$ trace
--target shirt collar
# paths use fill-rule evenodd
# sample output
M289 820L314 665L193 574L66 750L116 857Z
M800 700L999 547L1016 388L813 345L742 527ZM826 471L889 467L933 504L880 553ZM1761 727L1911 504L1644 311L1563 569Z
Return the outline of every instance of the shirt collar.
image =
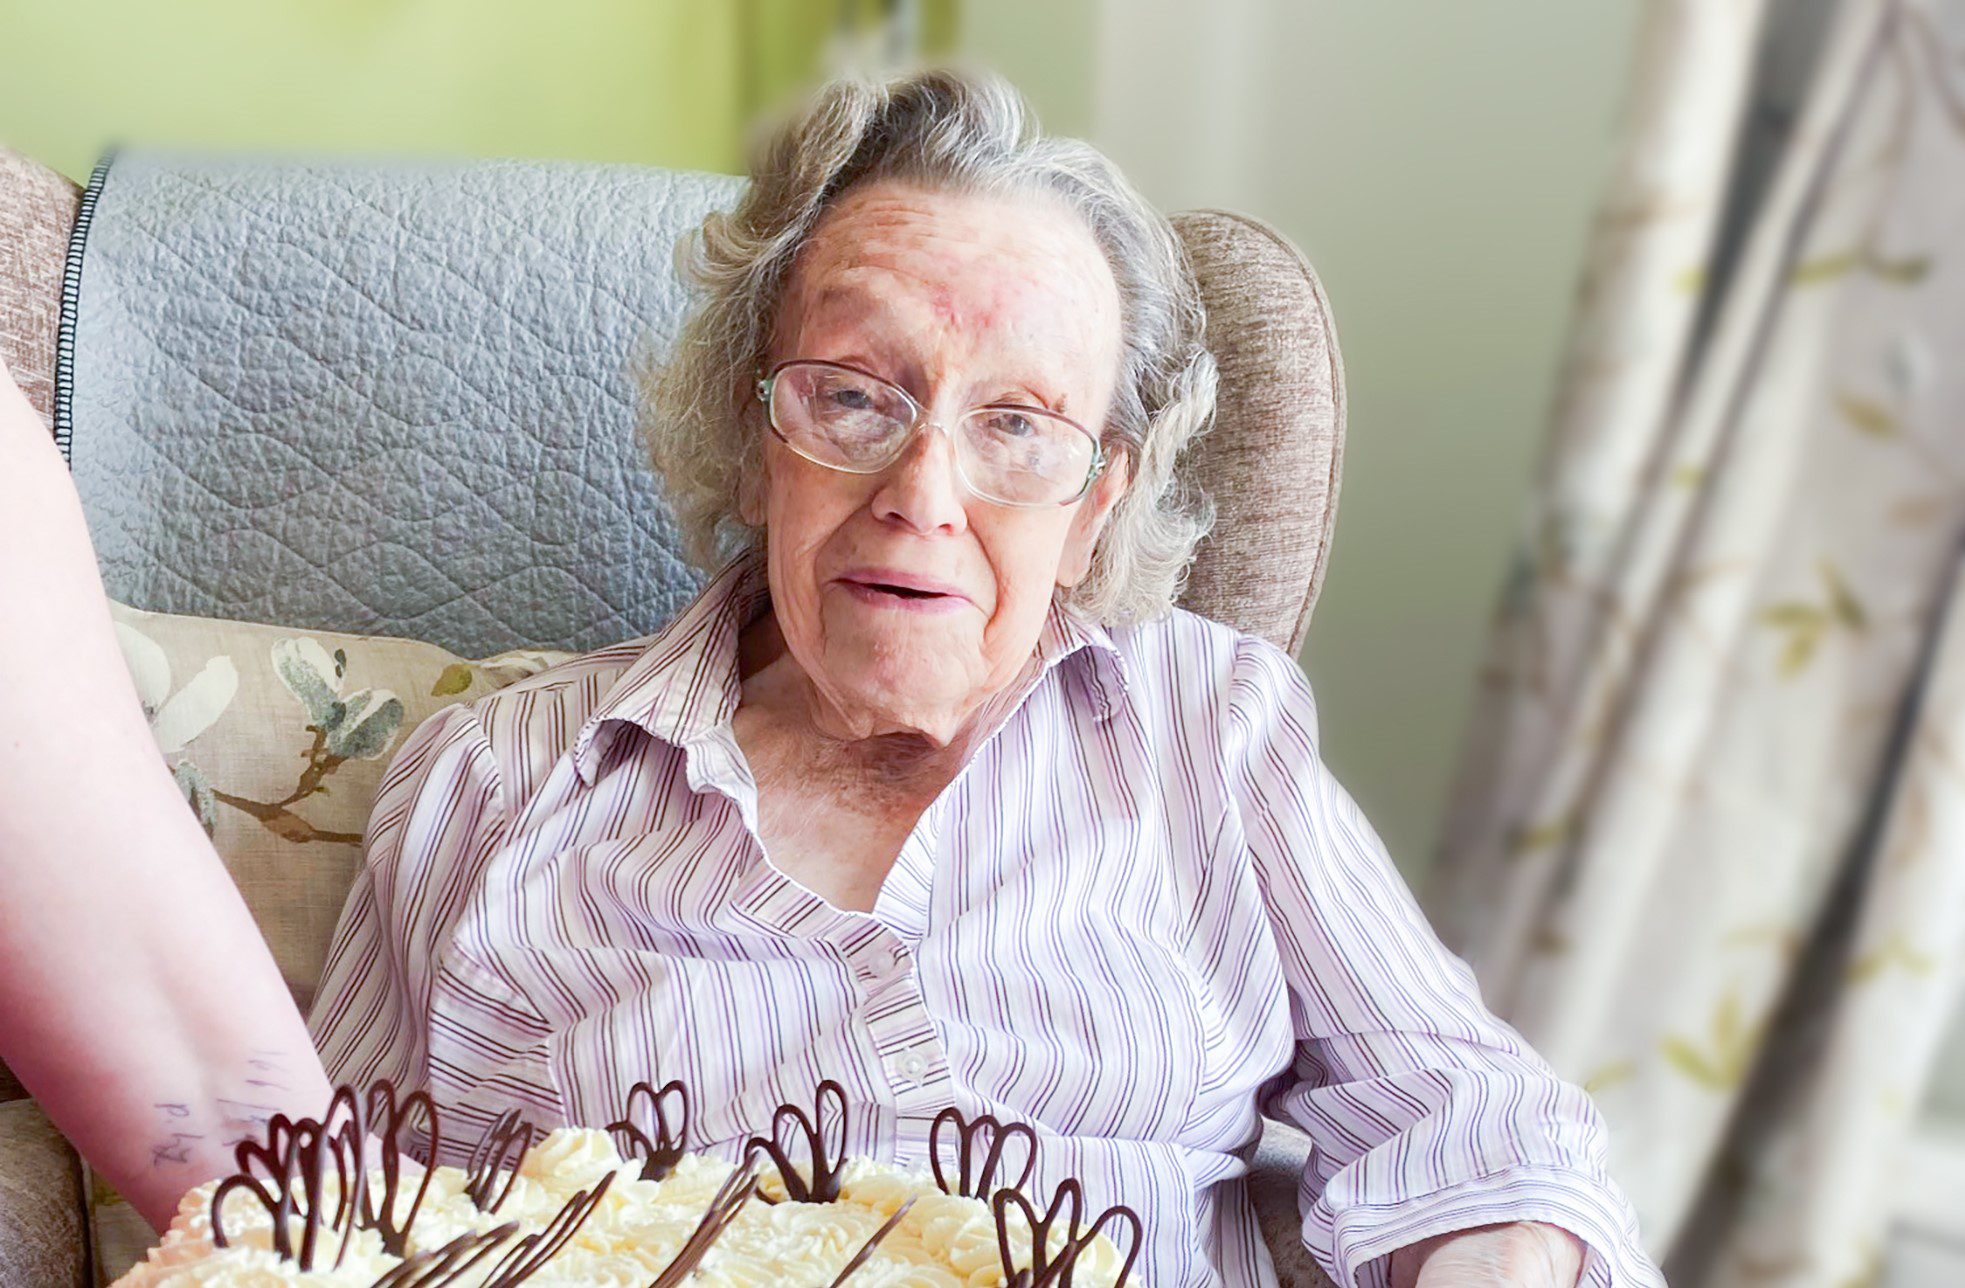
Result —
M582 782L592 787L608 745L621 727L633 726L677 747L686 747L730 725L741 694L738 655L739 634L769 605L766 561L760 548L740 554L717 573L683 612L653 637L644 652L623 672L577 731L570 752ZM1105 626L1055 600L1047 612L1024 682L1033 685L1056 666L1083 653L1086 664L1073 668L1099 720L1109 719L1128 688L1124 660Z

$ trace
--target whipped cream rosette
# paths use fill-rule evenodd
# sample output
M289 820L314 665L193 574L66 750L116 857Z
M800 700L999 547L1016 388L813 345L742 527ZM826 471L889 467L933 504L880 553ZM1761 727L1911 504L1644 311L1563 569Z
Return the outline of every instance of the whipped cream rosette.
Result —
M815 1116L792 1104L778 1107L771 1137L753 1137L735 1165L686 1149L689 1101L682 1084L636 1084L625 1118L606 1129L562 1128L543 1133L508 1113L484 1135L463 1167L418 1167L408 1145L434 1158L443 1137L430 1097L378 1083L363 1094L342 1086L321 1120L271 1119L264 1138L238 1146L238 1172L188 1192L162 1241L115 1288L511 1288L946 1288L1123 1288L1141 1241L1137 1214L1116 1206L1087 1222L1081 1185L1068 1179L1041 1210L1025 1191L1035 1166L1036 1133L1028 1126L944 1110L931 1135L932 1175L844 1155L845 1096L837 1082L820 1085Z

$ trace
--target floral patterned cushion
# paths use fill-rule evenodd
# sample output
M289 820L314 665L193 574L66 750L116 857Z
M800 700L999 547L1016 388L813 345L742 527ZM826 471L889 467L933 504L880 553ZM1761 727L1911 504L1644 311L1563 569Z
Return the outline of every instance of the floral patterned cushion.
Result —
M363 830L390 754L408 729L445 706L483 695L571 656L559 652L516 651L472 662L429 644L395 638L348 635L149 612L112 604L116 633L161 753L237 882L303 1012L310 1006L332 931L359 863Z
M362 833L391 752L417 723L449 704L475 698L572 656L566 653L526 650L470 661L431 645L403 639L339 634L142 611L112 603L115 630L160 751L245 897L303 1014L311 1004L334 926L360 860ZM88 1186L99 1283L108 1283L137 1261L155 1238L146 1223L97 1176Z

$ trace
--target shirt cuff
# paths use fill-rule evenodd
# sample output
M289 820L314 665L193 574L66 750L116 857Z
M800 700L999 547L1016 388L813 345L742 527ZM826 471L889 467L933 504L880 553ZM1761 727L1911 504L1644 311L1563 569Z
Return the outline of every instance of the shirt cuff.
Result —
M1562 1168L1518 1166L1394 1203L1352 1205L1333 1213L1320 1199L1306 1216L1303 1229L1307 1247L1341 1288L1389 1288L1390 1255L1398 1249L1436 1235L1499 1223L1537 1221L1564 1229L1585 1243L1586 1255L1579 1283L1587 1288L1664 1288L1664 1277L1642 1247L1633 1212L1616 1187L1605 1177Z

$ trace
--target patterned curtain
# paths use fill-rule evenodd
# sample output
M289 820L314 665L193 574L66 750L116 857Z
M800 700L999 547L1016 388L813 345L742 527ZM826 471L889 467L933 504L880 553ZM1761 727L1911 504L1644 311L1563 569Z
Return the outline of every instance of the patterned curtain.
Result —
M1637 1202L1648 1241L1676 1285L1865 1285L1878 1276L1894 1156L1919 1106L1954 999L1965 932L1965 462L1965 0L1648 0L1629 104L1628 139L1595 229L1544 462L1514 575L1502 597L1428 907L1443 935L1478 971L1491 1006L1597 1098L1613 1127L1613 1169Z

